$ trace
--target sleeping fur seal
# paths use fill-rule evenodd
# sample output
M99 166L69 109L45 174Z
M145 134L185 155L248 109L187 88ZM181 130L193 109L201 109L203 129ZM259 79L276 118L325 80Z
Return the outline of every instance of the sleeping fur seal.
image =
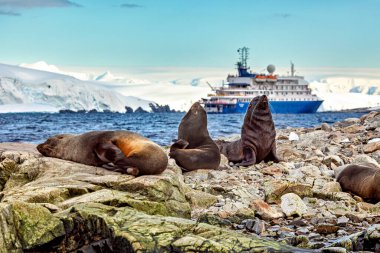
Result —
M246 112L241 132L241 138L234 142L217 141L220 152L226 156L230 162L237 163L238 166L248 166L262 161L269 162L267 161L280 162L276 154L276 143L275 141L276 133L267 97L264 95L255 97L250 103Z
M133 175L144 175L159 174L166 169L168 162L168 157L160 146L139 134L127 131L94 131L78 135L62 134L51 137L45 142L37 146L38 151L45 156L53 157L76 162L88 165L103 167L107 169Z
M361 197L367 201L376 203L380 201L380 168L370 163L365 163L361 164L351 164L346 167L337 175L336 179L340 184L343 191L350 192Z
M170 148L169 156L175 160L178 166L179 166L185 171L190 171L200 169L218 169L221 159L219 150L217 146L211 138L207 129L207 116L206 112L198 102L193 104L191 108L183 118L179 126L178 133L178 139Z

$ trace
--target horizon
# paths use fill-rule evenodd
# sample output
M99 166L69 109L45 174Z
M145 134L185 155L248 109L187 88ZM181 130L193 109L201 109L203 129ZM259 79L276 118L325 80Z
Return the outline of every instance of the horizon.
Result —
M238 58L236 50L244 45L250 48L249 66L258 71L270 63L285 69L292 60L299 68L310 69L338 68L347 69L380 69L380 46L377 42L380 38L380 34L374 32L380 24L375 12L380 6L380 2L372 0L357 1L349 0L307 2L300 0L240 1L214 0L206 2L200 1L168 0L160 2L150 0L132 1L38 0L25 1L19 0L0 0L0 27L5 35L0 50L0 62L10 64L30 63L42 60L64 68L111 69L152 68L206 68L229 69L231 73Z

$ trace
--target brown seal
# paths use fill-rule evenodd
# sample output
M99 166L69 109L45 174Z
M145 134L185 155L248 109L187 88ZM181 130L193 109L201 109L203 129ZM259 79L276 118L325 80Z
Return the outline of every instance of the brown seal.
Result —
M76 162L88 165L103 167L107 169L133 175L146 175L159 174L166 169L168 162L168 158L163 149L158 145L146 138L138 134L127 131L94 131L78 135L61 134L51 137L45 142L37 146L38 151L45 156L53 157Z
M226 156L230 162L237 163L238 166L248 166L257 163L259 163L264 160L266 162L270 161L279 162L279 160L276 154L276 143L275 141L276 133L274 124L266 95L255 97L250 103L246 112L241 132L241 138L234 142L217 141L220 152Z
M361 164L351 164L346 167L337 175L336 179L340 184L343 191L347 191L359 196L365 200L371 202L376 202L376 203L380 201L380 168L370 163L365 163Z
M198 102L193 104L191 108L182 119L178 131L178 139L170 148L169 156L175 160L178 166L179 166L185 171L190 171L200 169L218 169L221 159L219 150L217 146L211 138L207 129L207 116L206 112Z

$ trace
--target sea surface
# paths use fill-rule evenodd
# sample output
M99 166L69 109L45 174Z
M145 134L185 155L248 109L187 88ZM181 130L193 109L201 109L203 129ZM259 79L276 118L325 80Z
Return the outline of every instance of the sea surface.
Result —
M170 145L172 140L177 138L177 130L184 113L141 113L131 114L109 113L19 113L8 113L6 114L0 114L0 142L18 142L41 143L50 136L58 134L67 133L78 134L95 130L127 130L137 132L161 145L165 146ZM363 115L363 113L331 113L297 114L273 114L274 121L277 128L298 127L314 127L320 125L324 122L331 124L348 118L357 118ZM244 114L212 114L208 116L208 129L212 138L224 137L237 134L240 134L241 127L244 118Z

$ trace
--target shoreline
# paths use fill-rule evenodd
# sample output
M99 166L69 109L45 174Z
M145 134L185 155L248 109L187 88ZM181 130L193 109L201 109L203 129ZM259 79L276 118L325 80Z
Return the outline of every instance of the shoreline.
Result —
M350 118L330 125L325 123L312 128L299 128L277 129L277 152L283 161L277 164L263 162L246 168L231 165L224 156L218 170L200 170L183 173L171 158L168 167L162 175L134 177L103 169L47 157L42 157L34 149L35 145L22 143L0 143L0 181L1 191L0 213L6 221L13 220L19 229L13 230L11 221L3 225L8 229L2 232L15 239L11 242L0 238L0 245L6 245L10 249L55 249L71 248L76 249L96 247L104 249L110 247L117 251L117 240L127 243L130 250L144 249L150 251L156 249L164 250L170 247L185 252L193 250L201 251L205 244L211 252L229 251L233 249L240 251L256 249L271 249L275 252L303 252L303 248L326 252L340 252L364 250L374 250L379 247L380 221L380 203L374 204L365 202L359 197L342 191L333 174L347 164L370 162L379 167L380 159L380 112L372 112L359 118ZM86 239L88 244L70 241L71 237ZM39 213L37 222L26 213ZM25 227L25 224L46 224L42 227ZM81 226L87 233L75 234ZM85 224L98 224L95 230ZM9 216L5 210L11 210L14 216Z

